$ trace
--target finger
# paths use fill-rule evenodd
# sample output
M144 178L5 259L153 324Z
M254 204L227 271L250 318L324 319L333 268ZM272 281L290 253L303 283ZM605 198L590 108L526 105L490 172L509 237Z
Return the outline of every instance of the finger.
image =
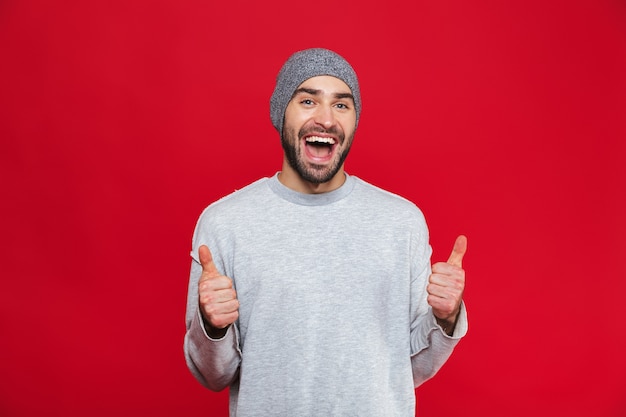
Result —
M230 285L230 281L221 282L219 287L215 288L210 288L207 283L214 281L213 279L207 279L200 283L199 295L201 304L211 304L215 305L237 299L236 292Z
M234 291L232 279L222 275L210 276L207 272L200 277L198 285L198 289L200 294L211 293L216 293L223 290L230 290Z
M232 293L219 296L221 295L205 295L200 297L200 303L206 312L210 315L224 314L232 312L237 310L239 306L239 302L236 297L232 297Z
M461 299L463 295L464 289L464 283L460 281L443 281L441 284L437 281L431 281L427 287L427 292L431 295L449 299Z
M207 274L207 276L212 277L220 276L221 275L217 269L213 261L212 255L209 249L206 245L201 245L199 249L199 259L203 270L203 274Z
M447 275L452 275L463 269L452 264L448 262L439 262L432 265L432 273L434 274Z
M435 296L430 294L427 299L428 304L432 307L433 314L438 318L444 320L448 320L451 318L456 317L459 308L459 304L455 303L453 300Z
M437 284L432 283L427 286L427 292L430 296L440 298L447 298L448 296L447 292L445 287Z
M239 315L238 311L235 310L234 312L217 315L212 317L209 321L210 324L217 329L223 329L227 327L233 323L238 319Z
M462 261L467 249L467 239L464 235L459 235L456 240L452 251L447 263L458 267L462 267Z
M227 326L235 321L238 317L238 312L239 304L238 300L234 299L222 303L202 305L202 311L205 318L213 327L222 328Z

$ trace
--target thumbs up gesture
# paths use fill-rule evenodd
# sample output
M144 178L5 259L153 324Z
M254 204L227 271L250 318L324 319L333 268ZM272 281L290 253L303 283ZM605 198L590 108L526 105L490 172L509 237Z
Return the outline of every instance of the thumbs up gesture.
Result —
M437 263L432 266L432 271L427 288L428 295L427 300L428 304L432 307L433 312L438 322L449 336L452 334L456 323L456 319L460 310L465 283L465 272L462 267L462 261L467 248L467 238L464 236L459 236L456 240L451 254L447 262L443 262Z
M237 320L239 304L235 290L231 279L219 273L213 261L212 254L207 246L203 245L199 249L199 258L202 268L202 272L198 285L199 301L200 309L205 321L208 326L207 330L210 336L216 338L222 337L226 332L227 327Z

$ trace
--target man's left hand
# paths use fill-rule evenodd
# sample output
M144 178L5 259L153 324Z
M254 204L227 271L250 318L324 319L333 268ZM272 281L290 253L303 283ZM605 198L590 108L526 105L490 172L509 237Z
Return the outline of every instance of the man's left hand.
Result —
M428 296L427 300L432 309L437 321L448 335L452 335L460 309L465 285L465 272L462 267L462 261L467 249L467 238L462 235L456 238L453 250L447 262L441 262L437 263L432 266L432 271L427 288Z

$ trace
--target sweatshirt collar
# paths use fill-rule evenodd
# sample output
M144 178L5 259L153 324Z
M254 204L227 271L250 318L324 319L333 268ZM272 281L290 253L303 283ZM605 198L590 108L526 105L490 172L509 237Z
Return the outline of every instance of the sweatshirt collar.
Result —
M313 194L300 193L285 186L279 181L277 173L269 179L268 184L272 191L281 198L295 204L307 206L319 206L331 204L344 198L352 192L355 184L355 178L344 172L346 179L344 183L338 188L327 193Z

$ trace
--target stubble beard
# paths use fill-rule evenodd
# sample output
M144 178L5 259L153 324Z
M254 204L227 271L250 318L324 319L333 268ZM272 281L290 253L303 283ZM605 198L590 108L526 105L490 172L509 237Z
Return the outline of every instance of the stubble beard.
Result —
M333 132L320 129L308 129L302 128L295 137L289 130L283 129L283 134L281 138L281 143L287 160L292 169L296 171L303 180L313 184L322 184L328 182L333 179L345 161L350 151L352 141L352 137L348 138L348 146L342 150L338 150L331 165L323 165L306 163L302 154L304 150L300 147L301 142L300 138L307 134L314 133L332 133L336 135L339 141L339 147L346 141L344 133L333 130Z

